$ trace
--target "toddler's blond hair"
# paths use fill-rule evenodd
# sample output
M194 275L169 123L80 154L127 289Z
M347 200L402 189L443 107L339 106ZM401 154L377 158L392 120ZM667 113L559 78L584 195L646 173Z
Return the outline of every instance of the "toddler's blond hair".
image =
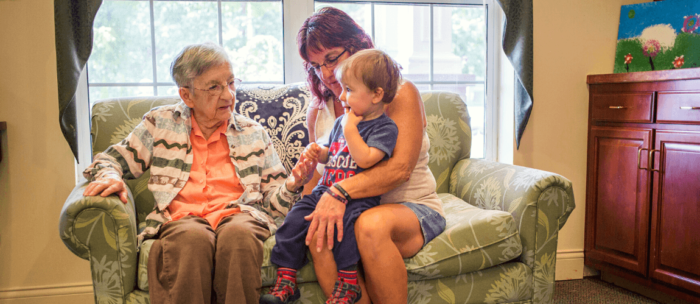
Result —
M394 61L389 55L382 51L377 49L366 49L357 52L340 64L335 73L337 80L342 83L344 78L350 73L363 83L369 90L374 92L378 88L382 88L384 94L382 102L389 103L394 99L402 80L399 64Z

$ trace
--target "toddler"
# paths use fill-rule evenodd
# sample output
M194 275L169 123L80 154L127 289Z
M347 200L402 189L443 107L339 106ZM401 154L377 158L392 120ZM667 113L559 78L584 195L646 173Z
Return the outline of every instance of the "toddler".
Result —
M333 254L338 268L338 280L330 297L326 303L353 303L361 298L361 291L357 279L357 263L361 260L354 233L354 223L363 211L380 204L380 196L358 199L350 199L331 190L335 186L338 193L345 193L336 183L374 165L380 161L390 157L395 146L398 133L397 125L384 113L384 105L393 101L401 81L400 67L387 54L379 50L367 49L358 52L341 63L336 71L336 78L342 86L342 93L339 98L347 112L336 119L330 137L328 146L321 146L312 142L304 152L306 159L326 164L323 174L318 184L310 195L305 196L295 204L289 212L283 224L276 232L276 243L271 254L271 262L278 266L276 282L270 293L262 296L259 303L274 304L289 303L298 299L300 294L296 284L296 271L307 263L305 239L311 223L303 218L312 213L322 195L327 193L346 205L342 226L345 233L340 241L334 236Z

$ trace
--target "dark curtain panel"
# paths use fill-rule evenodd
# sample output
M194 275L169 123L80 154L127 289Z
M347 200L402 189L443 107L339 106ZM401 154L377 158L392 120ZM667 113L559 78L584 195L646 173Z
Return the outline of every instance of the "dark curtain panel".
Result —
M519 149L520 142L531 113L533 105L533 4L532 0L497 0L505 14L505 22L503 38L503 48L505 53L511 62L514 68L516 76L516 88L514 89L515 101L515 122L516 140L517 148Z
M78 155L76 101L75 95L80 74L84 67L92 50L93 34L92 29L95 16L103 0L54 0L56 57L57 64L59 119L60 127L77 161Z

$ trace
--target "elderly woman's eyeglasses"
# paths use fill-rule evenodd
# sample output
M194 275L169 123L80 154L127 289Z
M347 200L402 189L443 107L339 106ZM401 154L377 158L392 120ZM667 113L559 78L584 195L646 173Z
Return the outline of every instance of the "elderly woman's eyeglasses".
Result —
M347 52L347 49L343 49L345 50L342 52L337 56L333 58L328 58L328 59L324 61L324 63L320 65L316 64L311 64L311 66L316 72L320 72L321 68L325 66L327 69L332 70L338 63L339 58L345 53Z
M223 93L224 87L227 87L231 92L235 92L236 88L240 86L242 82L242 80L237 78L233 78L235 79L229 81L225 86L221 84L214 84L210 86L206 89L202 89L194 87L192 87L193 89L207 92L210 96L214 97L218 97L219 96Z

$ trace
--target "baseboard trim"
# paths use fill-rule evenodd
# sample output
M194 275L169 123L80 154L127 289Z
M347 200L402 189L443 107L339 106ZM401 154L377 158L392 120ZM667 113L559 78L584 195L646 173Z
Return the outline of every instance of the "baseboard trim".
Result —
M584 273L584 252L581 250L563 250L557 252L555 276L555 281L568 280L579 279L583 279Z
M93 286L92 282L87 282L85 283L43 286L27 288L20 288L0 290L0 300L15 299L35 297L60 296L82 294L93 294Z

